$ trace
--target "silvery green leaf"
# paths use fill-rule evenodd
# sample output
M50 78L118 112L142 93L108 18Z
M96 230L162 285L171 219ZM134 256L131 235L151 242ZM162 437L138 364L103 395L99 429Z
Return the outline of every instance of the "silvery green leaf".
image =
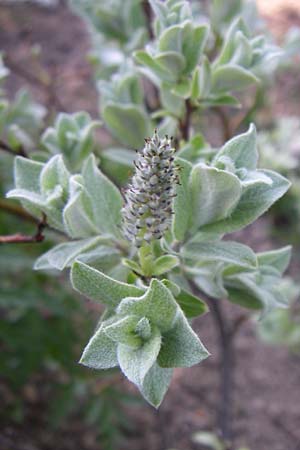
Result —
M101 151L101 169L111 178L119 185L123 185L127 183L133 171L133 162L135 158L135 154L132 150L128 150L123 148L111 148Z
M190 259L199 262L218 261L237 265L242 267L255 268L257 265L257 259L255 254L248 246L232 241L219 241L221 242L197 243L187 243L182 249L182 256L188 260Z
M226 34L226 37L223 44L220 54L217 59L214 63L215 66L219 66L228 63L231 59L235 49L235 42L234 38L236 34L239 30L243 32L244 35L248 36L248 31L244 22L239 16L235 21L233 21Z
M287 246L279 249L258 253L257 257L259 265L269 265L277 269L280 272L281 276L285 271L290 263L292 248L291 246Z
M226 142L216 155L213 161L214 166L215 164L216 166L221 157L229 157L234 163L236 169L243 168L247 169L252 170L256 169L258 159L258 155L256 141L256 131L255 126L251 124L247 132L239 135Z
M205 302L200 298L195 296L186 290L181 289L179 294L175 296L175 300L179 305L184 314L188 319L199 316L207 312L208 308Z
M209 96L211 89L211 83L212 75L210 62L206 56L204 56L203 59L201 66L199 70L198 80L195 79L195 83L198 81L198 88L199 92L197 97L206 98Z
M251 43L243 33L243 32L239 30L236 34L234 39L235 41L235 49L230 61L231 64L235 64L244 67L250 67L253 59L253 52L252 48Z
M223 233L232 232L243 228L254 221L260 216L287 191L290 186L290 182L285 178L275 172L268 170L261 171L269 178L273 181L271 185L261 181L251 185L242 191L243 193L237 206L229 217L212 224L208 225L203 229Z
M70 180L70 186L73 191L63 211L63 219L65 228L67 232L71 237L76 239L99 235L100 231L95 222L93 208L92 199L82 183L82 180L78 181L77 176L73 176Z
M240 66L232 64L226 64L215 69L212 74L212 92L224 92L233 90L236 91L244 89L250 85L259 83L259 79L250 71Z
M14 171L15 189L8 192L7 195L8 198L19 198L24 206L29 212L35 216L39 217L41 216L40 209L34 206L35 200L35 195L37 196L36 198L41 200L40 197L40 186L39 181L41 172L43 168L43 164L23 157L17 156L14 161ZM30 195L29 193L32 193L32 200L28 199L30 203L26 202L26 197ZM27 194L25 197L25 190ZM20 195L19 197L18 192Z
M119 364L122 371L130 381L134 383L139 387L143 384L146 375L156 361L161 347L162 339L161 333L157 327L152 327L152 335L150 339L142 343L142 345L138 348L133 348L124 344L118 344L117 355Z
M226 286L229 296L229 300L240 304L249 308L258 308L263 309L263 314L266 314L276 307L286 308L288 305L288 301L284 295L280 290L280 278L273 273L271 273L262 266L259 271L251 273L241 273L226 278ZM255 299L250 302L251 298ZM244 295L244 291L246 291L246 295ZM245 302L249 300L247 304Z
M150 121L146 114L140 106L132 105L126 105L111 103L107 103L104 107L102 113L103 119L108 128L117 139L125 145L127 145L133 148L139 148L143 145L144 137L150 135Z
M117 320L107 326L104 326L104 331L107 336L114 341L136 349L142 346L143 343L141 338L135 333L135 329L140 319L138 316L128 315Z
M152 331L151 329L151 325L148 319L144 317L142 317L137 323L134 331L145 341L149 339L150 339Z
M192 164L185 160L180 158L176 158L176 164L180 168L179 173L179 177L180 183L176 187L176 195L173 206L174 213L172 225L172 229L174 236L176 240L180 241L184 240L186 234L189 229L191 219L193 211L192 209L190 193L189 186L189 179L192 168Z
M121 210L123 202L120 191L116 187L97 167L94 155L90 155L83 167L82 174L84 182L84 186L91 199L93 212L93 221L102 234L111 235L120 236L121 214Z
M197 66L193 73L192 77L191 86L190 96L193 101L197 100L200 95L200 79L201 69L198 67Z
M103 323L101 325L91 339L85 348L79 362L84 365L94 369L106 369L114 367L118 365L117 352L117 343L108 337L103 330Z
M115 247L109 238L98 237L99 241L98 245L91 249L79 254L76 259L97 269L111 276L111 271L115 269L120 263L120 259L121 255L119 251Z
M169 82L173 82L176 81L176 76L174 79L174 77L165 66L164 66L158 61L148 54L146 51L141 50L134 53L134 57L136 61L145 66L158 77L158 79Z
M34 265L34 270L46 270L53 269L62 270L67 267L70 267L71 265L78 256L81 256L83 262L87 262L87 258L84 258L83 255L100 245L104 240L100 237L94 237L92 238L84 239L77 241L65 242L56 246L38 258ZM115 261L115 256L119 257L119 253L114 248L106 246L107 251L106 256ZM103 252L101 253L102 246L97 248L98 257L103 256Z
M151 404L156 408L158 408L162 401L171 381L173 369L166 369L162 368L156 363L155 363L148 372L145 377L143 383L140 387L140 391L147 401Z
M183 98L181 99L186 99L190 97L191 93L191 83L189 79L187 78L174 85L173 84L171 92L179 97Z
M208 166L202 163L199 163L193 167L190 177L191 207L193 212L192 223L192 231L195 231L204 225L216 222L223 218L230 216L240 199L242 192L242 186L237 176L229 172Z
M201 265L198 267L186 267L186 273L193 278L194 283L206 294L211 297L218 299L227 297L227 292L224 286L223 273L224 267L224 263L220 262L216 264L216 262L208 262L208 263Z
M232 95L225 93L221 94L215 95L208 95L210 96L206 99L202 99L200 98L199 102L202 107L229 106L234 108L238 108L242 107L240 102L237 98Z
M175 297L179 295L181 291L181 289L177 284L172 281L168 279L163 279L162 282L170 291L173 295Z
M184 99L174 93L173 94L172 85L166 84L167 83L162 83L160 89L160 95L161 97L162 105L166 110L171 112L174 116L178 117L182 117L184 110Z
M189 367L199 363L203 360L207 358L209 354L194 331L193 331L183 313L179 311L172 329L163 335L163 343L158 358L158 362L160 366L165 368L180 367Z
M63 200L66 201L68 193L69 181L70 174L67 169L64 163L62 155L55 155L45 164L40 174L40 185L41 193L46 196L51 195L51 191L55 190L57 186L61 187L62 189Z
M95 127L101 124L99 121L92 121L88 113L84 112L79 112L72 114L62 113L58 114L53 127L50 127L46 129L41 138L42 145L52 154L63 154L66 165L71 169L75 170L79 168L83 161L90 153L93 149L93 142L92 133Z
M184 73L188 74L193 71L199 62L202 53L206 43L209 31L209 28L206 24L194 26L191 21L187 21L184 25L182 35L182 52L185 58L186 64L185 63Z
M249 289L243 286L238 286L240 287L231 286L233 287L227 287L226 290L226 297L233 303L252 310L259 310L262 308L262 304L260 300L254 295L253 294Z
M141 317L146 317L154 325L156 325L161 332L165 332L171 328L174 322L178 307L170 291L166 288L162 282L156 279L152 279L151 283L144 295L138 298L132 297L124 298L119 305L117 310L119 314L125 315L130 314L137 315Z
M274 184L273 183L272 179L266 175L263 171L259 169L257 170L251 171L243 169L238 170L236 171L236 175L240 178L243 188L250 187L248 186L256 184L257 182L261 182L270 185Z
M136 262L127 258L123 258L122 261L122 263L134 272L140 275L143 275L143 271L139 264Z
M156 57L155 56L155 61L167 71L170 73L171 77L171 82L176 82L179 78L184 68L185 64L184 57L180 54L176 52L172 51L167 51L169 52L164 52L158 53Z
M20 148L21 147L28 149L34 148L35 145L33 140L28 133L22 129L19 125L15 124L12 124L7 126L7 141L9 146L16 150Z
M71 281L73 288L89 298L98 302L106 304L109 306L114 307L118 305L124 298L130 296L136 299L136 297L143 295L144 291L136 286L117 281L95 269L79 261L73 263L71 271Z
M183 27L179 25L175 25L170 27L169 27L165 30L162 33L159 38L158 43L158 48L160 52L174 51L175 52L181 53L182 47L182 35Z
M171 270L175 267L179 265L180 261L179 260L176 256L170 255L163 255L158 258L154 261L153 270L153 275L155 276L159 276Z

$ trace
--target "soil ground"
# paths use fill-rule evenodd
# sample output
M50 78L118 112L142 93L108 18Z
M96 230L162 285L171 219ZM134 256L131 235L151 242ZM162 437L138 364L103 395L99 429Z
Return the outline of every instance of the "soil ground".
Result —
M6 52L14 70L7 86L12 95L21 85L27 84L38 100L48 104L58 102L62 110L70 111L86 110L97 117L98 105L92 79L92 71L85 57L89 47L89 39L84 24L63 5L48 9L27 3L15 5L0 5L0 49ZM291 354L286 349L266 346L257 339L254 322L249 320L240 331L236 342L235 415L233 426L235 434L235 445L246 445L252 450L300 450L300 358ZM169 392L158 414L148 406L128 410L128 414L132 419L134 430L124 438L119 447L120 450L164 450L174 448L181 450L194 450L202 448L191 441L191 434L197 431L213 429L218 398L218 347L212 318L209 314L195 322L195 328L213 356L199 366L188 369L177 370ZM42 419L43 411L38 411L25 420L23 425L6 424L1 427L0 450L99 450L102 446L93 438L95 430L75 421L70 421L59 430L52 432L46 429ZM277 114L300 114L299 100L294 100L293 92L300 89L300 77L298 72L297 77L284 74L279 80L280 89L274 90ZM300 24L299 1L290 2L291 8L277 10L265 8L276 2L261 1L261 7L272 27L281 32L291 24ZM50 98L43 87L37 85L28 75L31 65L29 48L36 44L40 45L42 63L54 81ZM250 244L257 250L275 246L269 239L268 220L261 220L239 235L240 240ZM225 311L228 318L239 314L238 308L225 303ZM293 271L297 273L299 265L295 262Z

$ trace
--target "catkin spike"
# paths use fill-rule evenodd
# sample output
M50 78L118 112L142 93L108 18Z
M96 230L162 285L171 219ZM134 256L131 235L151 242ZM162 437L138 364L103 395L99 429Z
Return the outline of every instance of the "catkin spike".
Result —
M170 225L173 212L172 205L172 201L175 195L175 188L178 183L178 170L174 162L174 154L175 150L171 144L172 139L167 137L160 139L156 129L153 136L154 137L145 139L145 146L138 154L138 158L134 163L136 170L131 182L125 190L125 204L123 208L123 226L125 237L132 242L135 246L140 247L144 241L148 243L155 239L160 239L168 229Z

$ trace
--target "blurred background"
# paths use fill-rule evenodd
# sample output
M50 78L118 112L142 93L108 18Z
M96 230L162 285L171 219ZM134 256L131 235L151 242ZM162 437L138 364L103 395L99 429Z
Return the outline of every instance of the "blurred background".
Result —
M0 450L142 450L189 450L211 448L222 450L211 435L206 443L194 433L208 430L216 435L215 410L218 403L218 348L216 335L209 313L204 320L195 321L195 326L212 355L204 364L188 369L177 369L170 390L158 412L148 406L118 371L93 372L77 364L82 349L94 329L101 309L71 290L67 274L50 275L32 270L34 260L51 246L56 237L47 230L45 243L0 245L0 399ZM300 306L298 295L300 256L300 0L256 0L258 15L255 22L283 51L278 66L266 67L265 82L256 96L255 102L240 127L254 119L259 131L260 165L283 173L294 183L289 193L272 208L267 215L236 236L259 251L289 244L294 244L294 256L288 273L295 281L286 278L292 304L291 310L277 311L264 323L258 326L251 319L243 326L236 341L234 442L237 449L262 450L300 450ZM62 0L25 1L0 0L0 51L9 74L1 86L11 104L2 123L0 117L0 138L10 136L30 140L34 148L38 137L58 112L87 111L96 120L99 116L97 78L103 75L103 61L107 58L105 42L91 35L86 22ZM20 232L33 234L36 227L29 215L15 202L5 200L5 193L13 184L13 155L0 152L0 235ZM218 118L207 116L206 137L215 147L222 143L223 137L219 130ZM99 155L113 139L102 129L97 135ZM224 21L229 23L240 11L243 2L231 2L237 6ZM225 310L228 316L238 314L228 303ZM235 124L240 122L239 113L232 113L230 120ZM127 179L128 167L118 165L116 170L123 170ZM194 2L205 9L210 2ZM253 102L251 91L248 98Z

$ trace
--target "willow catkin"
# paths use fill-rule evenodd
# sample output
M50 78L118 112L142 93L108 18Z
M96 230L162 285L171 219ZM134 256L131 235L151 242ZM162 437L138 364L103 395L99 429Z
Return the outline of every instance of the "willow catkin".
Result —
M173 210L172 205L175 194L175 188L178 181L178 170L174 162L174 154L175 150L171 144L171 139L166 136L161 140L155 130L153 137L145 140L145 147L139 152L135 166L136 170L131 182L125 190L125 204L122 211L123 215L123 227L126 238L139 248L145 242L149 243L153 240L161 238L170 226Z

